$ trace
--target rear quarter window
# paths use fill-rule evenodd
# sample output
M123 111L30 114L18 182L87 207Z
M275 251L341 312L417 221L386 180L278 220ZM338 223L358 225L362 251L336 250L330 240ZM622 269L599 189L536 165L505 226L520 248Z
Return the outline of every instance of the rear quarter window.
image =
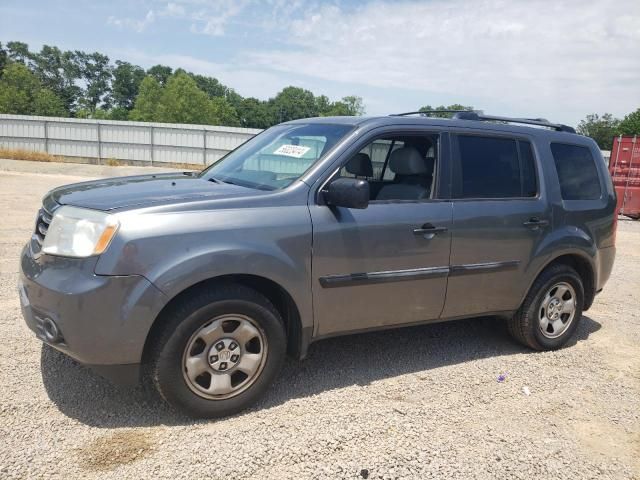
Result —
M598 173L593 156L590 149L586 147L574 145L558 143L552 143L551 148L553 157L559 180L562 198L565 200L592 200L601 198L601 188Z

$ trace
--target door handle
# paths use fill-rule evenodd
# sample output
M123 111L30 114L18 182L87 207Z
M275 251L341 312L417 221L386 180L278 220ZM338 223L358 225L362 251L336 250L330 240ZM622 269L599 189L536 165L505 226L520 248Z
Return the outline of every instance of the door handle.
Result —
M433 238L436 234L445 232L449 229L446 227L441 227L443 226L437 227L430 223L426 223L422 227L413 230L414 235L422 235L424 238L429 239Z
M549 225L549 221L547 220L541 219L537 217L533 217L526 221L522 225L529 227L535 228L547 226Z

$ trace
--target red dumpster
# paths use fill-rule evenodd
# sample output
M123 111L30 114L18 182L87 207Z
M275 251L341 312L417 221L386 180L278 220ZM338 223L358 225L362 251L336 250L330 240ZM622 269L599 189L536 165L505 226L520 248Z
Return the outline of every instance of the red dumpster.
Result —
M617 209L620 214L636 219L640 219L640 135L635 135L623 136L621 135L614 138L609 164L609 169L613 180L617 195Z

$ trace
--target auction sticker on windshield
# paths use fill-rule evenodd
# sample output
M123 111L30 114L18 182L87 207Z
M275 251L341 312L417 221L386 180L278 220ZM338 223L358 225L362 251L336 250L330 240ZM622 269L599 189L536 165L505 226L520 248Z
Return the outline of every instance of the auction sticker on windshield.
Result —
M281 145L278 149L274 151L274 154L279 155L287 156L296 158L300 158L309 151L311 147L297 145L293 145L285 144L286 145Z

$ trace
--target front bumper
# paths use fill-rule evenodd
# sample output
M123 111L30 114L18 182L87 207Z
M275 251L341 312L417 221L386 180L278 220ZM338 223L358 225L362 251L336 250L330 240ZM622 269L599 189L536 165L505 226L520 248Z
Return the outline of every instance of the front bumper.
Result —
M34 254L32 242L23 249L21 257L21 273L18 287L23 315L26 323L38 338L82 363L95 369L104 376L114 378L126 383L136 380L146 338L155 318L166 303L166 296L143 276L101 276L94 273L97 257L83 259L67 258ZM58 329L52 334L51 321Z

